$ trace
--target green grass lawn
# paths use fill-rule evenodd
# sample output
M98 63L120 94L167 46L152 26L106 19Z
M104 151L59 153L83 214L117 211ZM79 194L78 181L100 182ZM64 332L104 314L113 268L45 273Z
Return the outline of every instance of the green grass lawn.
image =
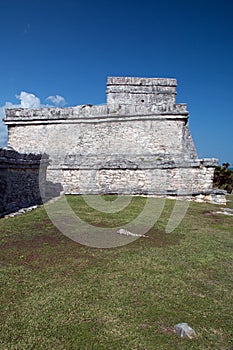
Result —
M190 203L187 213L181 224L170 234L165 234L165 228L174 204L173 200L166 200L163 212L159 220L147 234L150 238L142 238L121 247L109 249L100 249L83 246L71 240L59 232L49 219L43 207L29 213L12 218L0 219L0 350L57 349L106 349L143 350L172 349L233 350L233 217L213 213L219 206L209 204ZM135 197L127 208L119 213L104 214L88 207L80 196L69 196L68 201L75 212L84 220L98 227L113 227L124 224L133 219L142 209L146 199L142 197ZM185 321L198 333L195 339L180 339L173 331L173 325ZM229 196L227 206L233 208L233 196ZM112 196L106 196L105 200L113 200Z

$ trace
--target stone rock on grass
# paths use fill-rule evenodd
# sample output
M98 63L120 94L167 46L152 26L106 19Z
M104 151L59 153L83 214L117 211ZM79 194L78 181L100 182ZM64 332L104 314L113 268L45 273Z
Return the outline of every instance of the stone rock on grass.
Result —
M174 328L176 333L182 338L187 337L191 339L196 336L196 334L194 330L186 323L180 323L174 326Z

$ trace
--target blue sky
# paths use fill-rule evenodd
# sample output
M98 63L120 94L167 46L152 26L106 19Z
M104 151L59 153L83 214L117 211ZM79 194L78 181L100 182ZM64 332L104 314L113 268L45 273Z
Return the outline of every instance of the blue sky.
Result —
M188 103L191 131L199 157L218 157L220 162L228 161L233 164L233 113L232 109L233 89L233 0L125 0L111 1L101 0L97 1L61 0L0 0L0 43L1 47L0 66L0 106L4 107L6 103L26 105L23 96L29 100L34 95L22 95L23 92L34 94L39 104L50 104L55 105L100 104L105 103L106 76L173 77L178 80L177 103ZM4 142L5 132L0 124L0 143ZM1 116L4 109L0 109Z

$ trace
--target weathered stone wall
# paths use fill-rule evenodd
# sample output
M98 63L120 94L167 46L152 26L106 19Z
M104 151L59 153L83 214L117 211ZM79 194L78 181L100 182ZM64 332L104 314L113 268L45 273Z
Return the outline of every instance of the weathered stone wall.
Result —
M15 151L11 150L0 149L0 217L6 214L17 210L21 208L35 205L41 203L41 191L45 190L46 172L46 168L48 164L48 159L44 156L42 161L42 155L28 154L21 154Z
M214 168L217 164L217 159L199 160L191 136L188 123L188 112L185 104L176 104L176 87L177 83L175 79L145 78L132 78L116 77L107 79L107 104L99 106L87 105L65 108L19 109L6 109L6 122L9 132L9 145L21 152L44 152L49 154L51 161L48 171L48 181L59 182L67 193L97 193L150 194L172 195L209 194L212 190L212 183Z
M177 168L128 169L118 169L82 170L63 169L64 178L63 187L66 193L76 193L97 194L108 193L131 194L168 195L188 196L203 193L210 193L212 189L213 170L204 166L201 170L198 167L194 168L189 167L183 168Z
M96 161L101 158L118 156L118 158L145 156L153 156L155 160L157 157L165 159L193 159L197 155L193 148L189 147L187 139L187 125L185 120L170 120L154 118L143 120L127 120L120 117L118 121L106 120L98 123L76 122L75 124L65 123L54 124L50 123L38 125L32 124L27 124L9 128L9 145L21 152L46 152L67 155L71 154L78 155L87 159L87 156L94 156Z
M177 83L176 79L147 78L117 77L109 77L107 84L107 103L110 104L118 103L119 104L134 104L139 105L143 103L146 104L156 104L157 106L161 105L172 106L175 104L176 98L176 89Z

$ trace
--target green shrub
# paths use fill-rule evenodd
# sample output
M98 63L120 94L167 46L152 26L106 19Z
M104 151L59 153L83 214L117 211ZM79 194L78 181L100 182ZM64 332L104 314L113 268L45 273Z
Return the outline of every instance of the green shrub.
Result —
M232 193L233 191L233 171L229 169L230 164L228 163L223 163L222 166L218 166L215 168L214 177L214 181L213 179L214 185L215 187L226 190L228 193Z

